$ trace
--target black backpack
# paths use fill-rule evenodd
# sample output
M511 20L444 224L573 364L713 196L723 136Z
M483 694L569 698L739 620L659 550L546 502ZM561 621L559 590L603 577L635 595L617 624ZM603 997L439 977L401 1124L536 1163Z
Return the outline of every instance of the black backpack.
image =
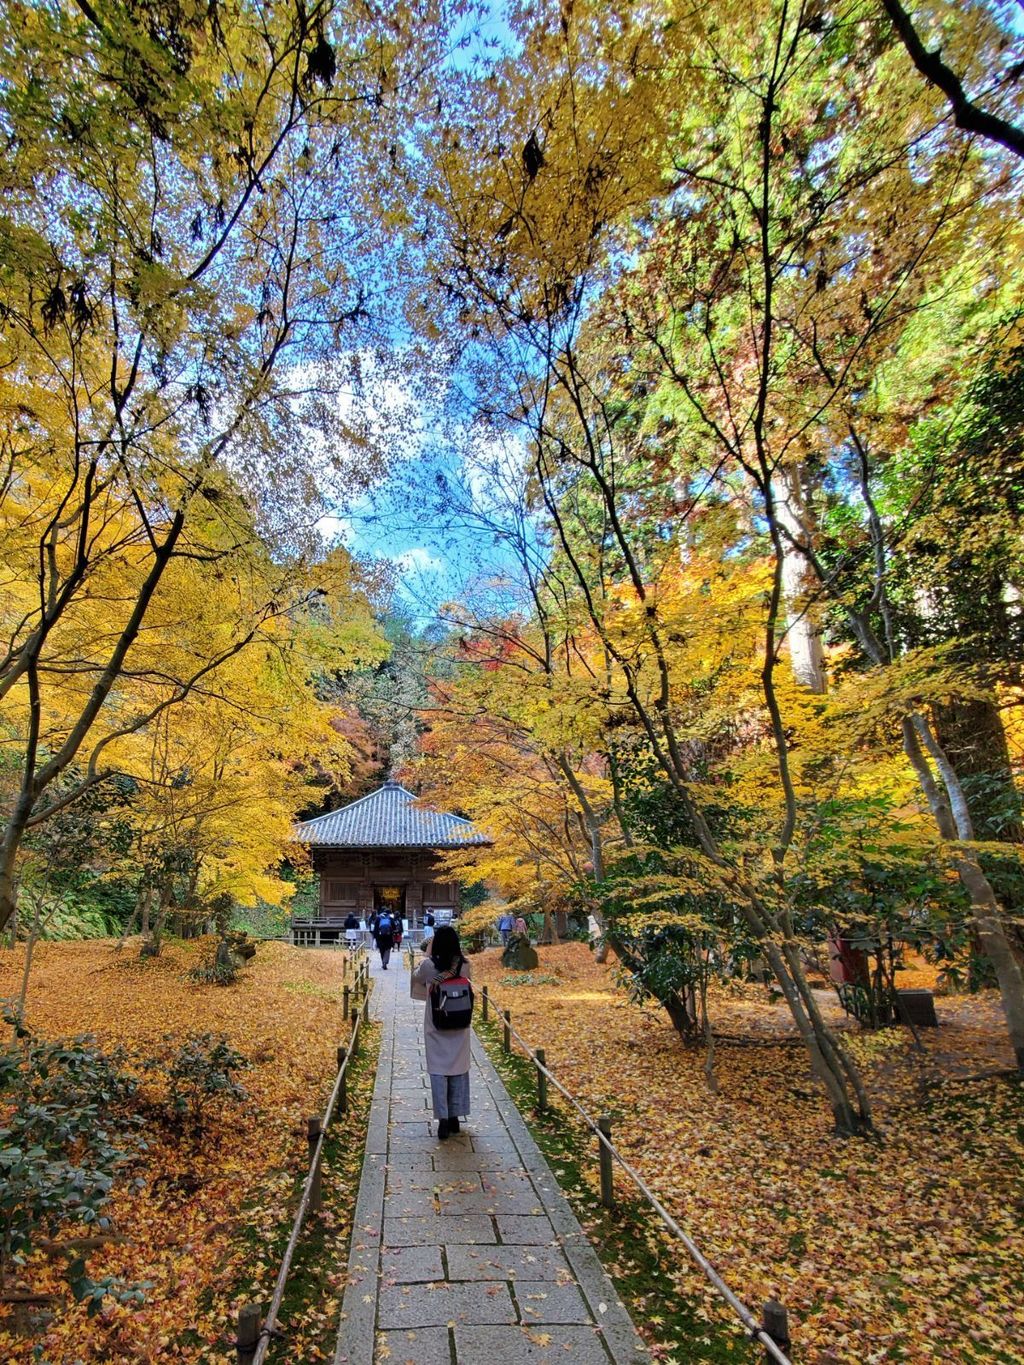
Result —
M469 1028L471 1022L474 1000L472 986L469 979L460 974L464 960L460 959L457 974L445 976L431 985L429 994L432 1022L437 1030L452 1030Z

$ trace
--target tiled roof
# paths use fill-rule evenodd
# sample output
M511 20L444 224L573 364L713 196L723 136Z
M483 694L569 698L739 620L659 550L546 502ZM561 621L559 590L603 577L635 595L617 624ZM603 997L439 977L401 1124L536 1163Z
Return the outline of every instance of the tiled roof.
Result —
M417 798L394 781L389 781L374 792L344 807L298 825L296 835L298 841L312 846L362 849L383 847L440 849L487 845L492 842L466 819L416 804Z

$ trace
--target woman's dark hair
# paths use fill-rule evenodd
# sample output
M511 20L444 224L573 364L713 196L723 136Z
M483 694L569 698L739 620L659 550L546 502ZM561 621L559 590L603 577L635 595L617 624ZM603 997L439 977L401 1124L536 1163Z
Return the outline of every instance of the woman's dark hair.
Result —
M435 967L440 971L449 971L458 960L462 960L461 945L457 931L450 925L443 925L435 929L432 942L430 956Z

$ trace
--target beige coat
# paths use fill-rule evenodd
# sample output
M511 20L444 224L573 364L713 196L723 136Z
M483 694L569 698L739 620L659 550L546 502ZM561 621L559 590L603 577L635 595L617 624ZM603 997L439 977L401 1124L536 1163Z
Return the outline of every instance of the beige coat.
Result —
M420 963L411 979L410 993L413 999L426 1001L424 1020L424 1034L427 1069L429 1074L450 1076L468 1073L470 1066L472 1028L440 1031L433 1026L429 1001L429 986L442 975L428 956ZM462 974L471 979L471 966L468 960L463 961Z

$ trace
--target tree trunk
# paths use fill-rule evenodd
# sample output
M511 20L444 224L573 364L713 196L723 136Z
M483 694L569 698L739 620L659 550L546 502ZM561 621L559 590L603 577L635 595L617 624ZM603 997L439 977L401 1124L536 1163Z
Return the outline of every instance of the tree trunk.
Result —
M687 1045L692 1045L702 1040L704 1034L699 1022L685 997L674 992L669 998L662 1002L664 1008L675 1030Z
M983 950L993 965L1019 1073L1024 1074L1024 970L1011 945L1002 916L1002 909L990 883L974 854L964 848L954 860L960 880L970 898L973 924ZM917 760L910 758L920 776L922 767L930 773L930 768L921 751L922 745L935 764L941 778L947 800L946 810L935 812L944 838L972 842L975 838L974 825L966 797L955 770L926 717L915 712L911 729Z
M1003 723L998 707L989 699L953 698L950 702L933 707L935 735L961 781L968 783L972 822L978 839L1015 845L1024 842L1024 825ZM998 900L1006 917L1006 934L1017 957L1024 963L1024 898L1019 893L1015 877L1000 879L996 866L992 871L998 884ZM1008 849L1008 858L1016 855Z
M8 926L12 926L10 945L13 949L16 939L17 890L16 879L6 866L0 866L0 932Z
M1016 843L1024 842L1024 829L1019 798L1012 778L1012 767L1003 723L997 706L989 699L955 698L948 703L934 707L934 726L938 740L961 780L967 779L972 789L970 803L973 824L978 839Z
M543 911L543 922L539 941L540 945L557 945L560 941L555 924L554 916L550 910L546 908Z
M975 859L966 853L956 861L958 874L971 899L974 925L983 951L992 963L999 985L1001 998L1019 1073L1024 1074L1024 972L1004 930L998 902L986 877Z
M805 556L801 554L794 543L805 544L809 535L804 469L799 465L779 470L772 482L775 518L782 531L782 581L787 623L786 638L792 671L798 683L821 695L826 691L824 656L820 631L811 614L809 603L813 598L815 587L813 572Z

